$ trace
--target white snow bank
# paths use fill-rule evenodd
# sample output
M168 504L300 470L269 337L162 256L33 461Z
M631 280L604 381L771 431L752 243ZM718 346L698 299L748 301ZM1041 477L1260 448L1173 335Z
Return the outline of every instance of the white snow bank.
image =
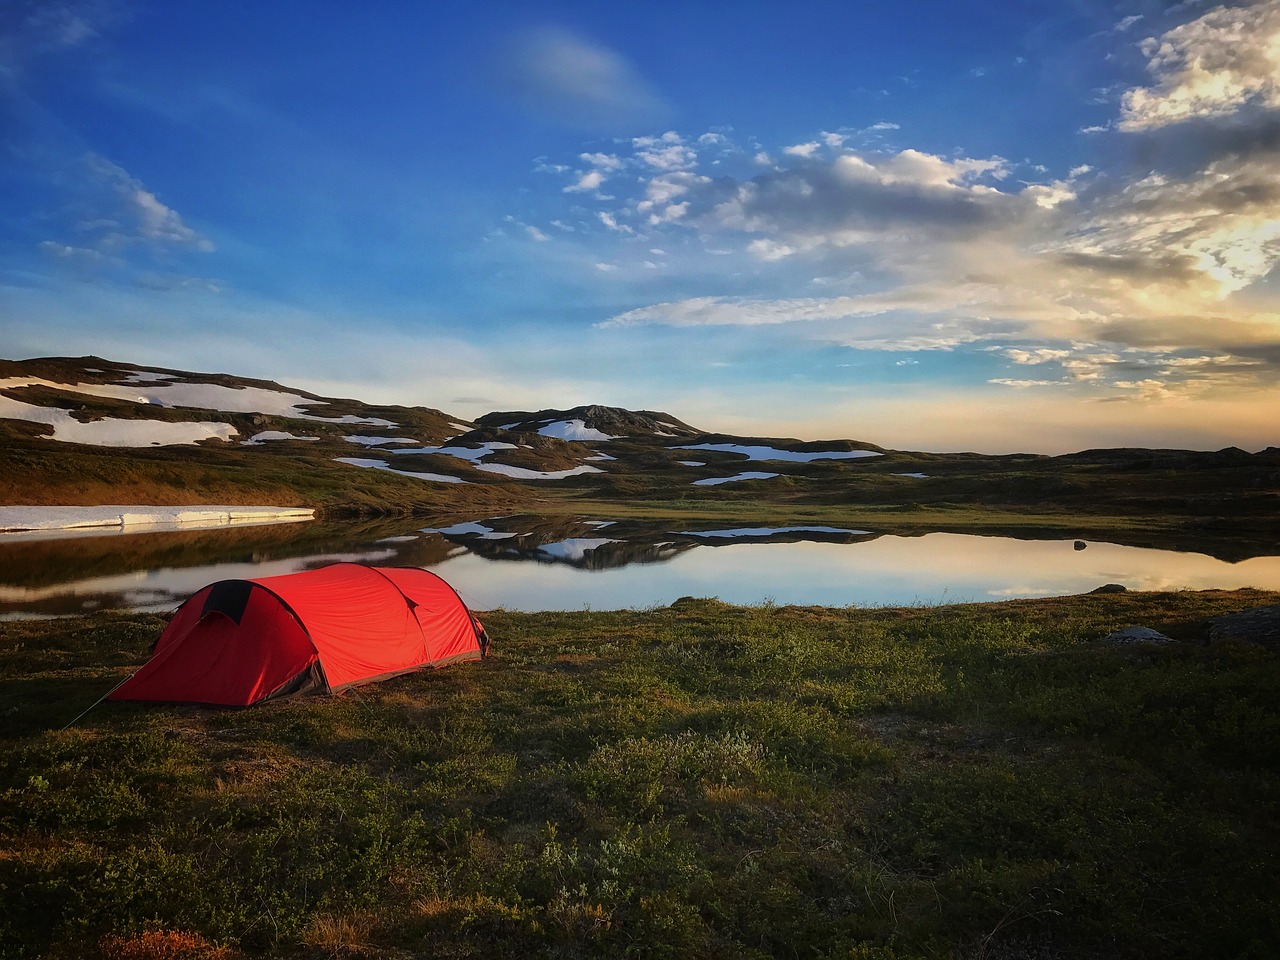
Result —
M271 430L260 432L242 442L241 445L261 445L267 442L287 440L312 441L318 441L319 437L309 436L300 436L288 432Z
M686 535L699 537L720 538L753 537L766 537L779 534L796 533L827 533L834 534L867 535L869 531L847 529L819 526L796 526L777 528L743 528L703 531L686 531Z
M454 429L464 432L469 432L475 429L475 426L471 424L465 424L458 422L450 422L449 426Z
M320 417L300 409L301 405L324 406L327 402L266 388L250 387L237 388L213 384L178 382L141 383L131 379L123 384L64 384L34 377L0 379L0 389L39 385L88 395L159 406L218 410L223 412L256 413L338 424L359 424L393 427L398 425L386 420L348 415L337 418Z
M599 468L588 465L557 471L539 471L502 464L475 463L478 469L507 476L515 479L538 480L556 480L584 474L602 472Z
M173 423L149 420L126 420L110 418L88 422L77 421L67 409L34 405L0 395L0 418L22 420L45 424L54 428L53 440L102 446L140 447L195 443L202 440L213 439L227 441L239 434L231 424L215 422L185 422ZM40 382L27 378L0 379L0 389L29 385Z
M396 449L389 452L399 455L416 454L437 454L450 456L475 463L497 450L510 449L516 449L516 445L512 443L499 441L487 441L476 447L454 446L439 446Z
M115 527L139 525L218 525L246 521L313 519L315 510L301 507L208 505L174 506L103 505L99 506L0 506L0 530L57 530L96 527Z
M586 426L585 420L577 419L553 422L542 427L537 431L539 435L557 438L568 441L605 441L617 438Z
M356 435L349 435L342 437L345 441L369 447L390 444L411 444L420 442L412 438L380 437Z
M719 478L709 478L696 481L693 481L693 485L716 485L729 482L756 479L770 479L780 475L776 473L758 472L744 472L734 476Z
M448 483L468 483L464 479L454 476L406 471L393 468L384 461L374 459L356 458L333 458L338 462L359 467L377 469L420 480Z
M679 464L691 467L698 467L705 466L705 463L698 461L683 460L678 462Z
M599 453L585 458L585 460L594 461L616 461L617 458L606 454Z
M749 445L726 443L704 443L677 447L673 449L702 450L737 453L744 455L750 460L765 461L769 460L805 463L823 459L854 459L881 456L880 452L863 450L849 451L813 451L805 452L784 450L762 445Z
M586 554L605 544L619 542L619 541L603 538L570 538L556 543L541 545L536 549L539 554L559 560L582 560Z
M899 476L913 478L924 479L928 478L928 475L920 472L911 472L909 473L895 473L894 476Z

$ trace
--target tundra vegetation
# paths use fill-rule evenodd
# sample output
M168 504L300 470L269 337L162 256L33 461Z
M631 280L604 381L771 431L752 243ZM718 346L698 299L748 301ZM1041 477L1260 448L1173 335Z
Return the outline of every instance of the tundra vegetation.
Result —
M738 607L690 597L656 610L485 615L495 643L489 660L404 676L335 698L299 699L242 711L108 702L67 723L146 659L163 618L136 613L0 624L0 955L31 958L454 957L834 958L1271 957L1280 932L1275 812L1280 806L1280 660L1274 650L1239 640L1202 643L1207 618L1280 600L1276 593L1205 592L1111 594L927 608ZM1175 642L1119 645L1100 638L1135 622L1159 629Z

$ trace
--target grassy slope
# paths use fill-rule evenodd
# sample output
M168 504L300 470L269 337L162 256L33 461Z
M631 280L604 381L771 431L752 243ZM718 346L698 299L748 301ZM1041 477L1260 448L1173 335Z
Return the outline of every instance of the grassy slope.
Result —
M1280 598L1245 591L1094 596L922 609L739 608L691 599L654 611L487 615L496 653L489 661L389 681L342 698L300 701L242 711L104 704L71 729L58 729L143 659L161 620L143 615L0 624L0 954L55 957L106 956L248 956L1029 957L1269 956L1280 930L1275 884L1280 748L1280 657L1246 645L1118 647L1097 642L1110 628L1141 622L1190 641L1206 617Z

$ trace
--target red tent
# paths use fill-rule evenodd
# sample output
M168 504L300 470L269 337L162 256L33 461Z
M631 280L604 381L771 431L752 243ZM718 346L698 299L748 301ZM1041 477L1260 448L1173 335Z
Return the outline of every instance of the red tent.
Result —
M180 607L156 642L151 659L110 695L110 699L191 702L239 707L302 693L338 693L352 686L459 660L482 658L488 644L482 628L453 589L437 575L417 568L376 568L354 563L342 563L291 575L216 582L199 590Z

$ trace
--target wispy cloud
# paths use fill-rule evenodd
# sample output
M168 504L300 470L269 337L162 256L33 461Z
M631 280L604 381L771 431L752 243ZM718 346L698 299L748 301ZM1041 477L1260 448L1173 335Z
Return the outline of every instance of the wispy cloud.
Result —
M601 130L615 130L631 126L648 126L668 110L659 95L632 64L616 50L583 35L557 27L546 27L528 31L514 38L503 51L498 71L507 95L538 116L577 127Z
M103 248L117 248L128 243L145 242L160 245L184 246L205 252L213 250L212 242L184 223L178 212L164 204L139 180L115 163L97 154L91 154L83 159L89 182L104 189L110 202L104 219L81 221L80 228L94 236L98 245Z

